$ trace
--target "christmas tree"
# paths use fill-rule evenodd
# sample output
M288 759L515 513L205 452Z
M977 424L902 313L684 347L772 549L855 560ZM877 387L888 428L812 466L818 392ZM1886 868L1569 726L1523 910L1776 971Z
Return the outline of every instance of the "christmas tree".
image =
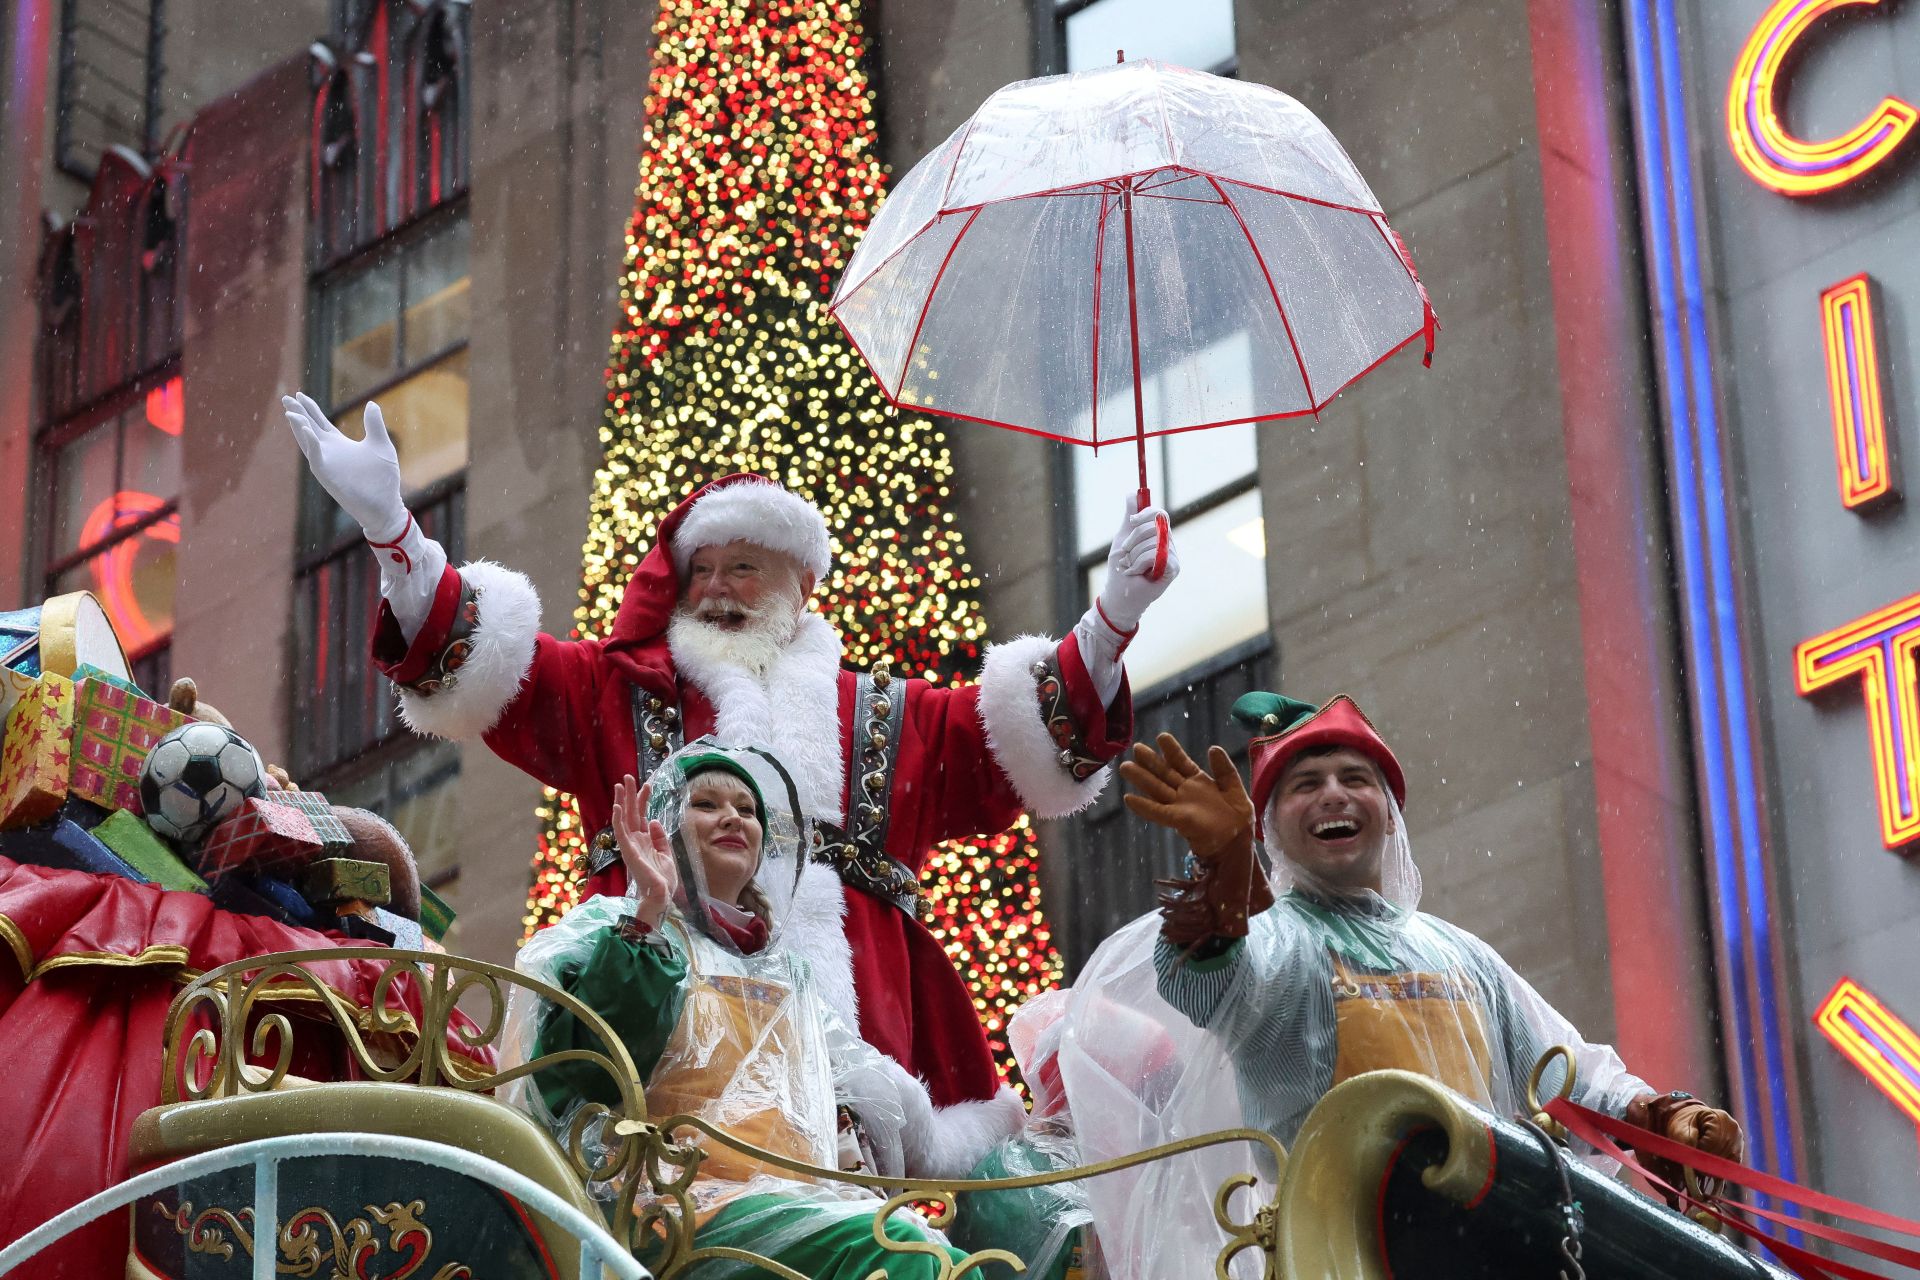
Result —
M901 674L951 682L976 669L985 630L962 538L948 510L953 461L938 422L894 413L825 307L831 288L880 201L883 185L858 5L834 0L662 0L655 36L639 182L620 275L621 323L613 335L600 437L606 456L595 477L575 634L605 634L659 519L706 480L740 469L771 475L817 504L834 534L835 569L814 601L844 635L848 662L863 666L886 654ZM970 982L995 1051L1006 1065L1005 1015L1058 980L1060 965L1040 909L1033 834L1024 822L1012 833L937 850L924 881L929 926ZM585 863L583 833L570 797L548 793L526 922L529 932L556 918L575 902Z

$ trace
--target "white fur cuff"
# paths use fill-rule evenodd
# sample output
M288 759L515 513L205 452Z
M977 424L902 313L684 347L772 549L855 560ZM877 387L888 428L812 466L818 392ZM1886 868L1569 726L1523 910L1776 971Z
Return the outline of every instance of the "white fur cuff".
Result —
M525 575L488 561L474 561L460 568L461 578L474 589L478 616L470 653L451 685L427 697L403 687L397 690L402 719L417 733L455 740L477 737L490 729L519 690L531 666L540 622L540 602L535 588Z
M1051 657L1059 645L1049 637L1029 635L989 648L980 677L979 711L993 757L1033 816L1043 819L1063 818L1087 807L1101 794L1109 771L1104 768L1083 781L1076 780L1060 760L1060 749L1053 740L1039 706L1032 666Z
M825 579L831 567L830 541L824 516L808 501L772 482L738 481L710 491L694 503L673 535L671 551L676 572L684 581L692 555L699 548L743 540L790 555L818 581Z
M1003 1084L993 1097L977 1102L957 1102L949 1107L933 1107L933 1121L926 1126L907 1125L904 1137L907 1173L929 1178L965 1178L995 1146L1019 1133L1027 1121L1027 1103L1020 1102L1020 1095Z

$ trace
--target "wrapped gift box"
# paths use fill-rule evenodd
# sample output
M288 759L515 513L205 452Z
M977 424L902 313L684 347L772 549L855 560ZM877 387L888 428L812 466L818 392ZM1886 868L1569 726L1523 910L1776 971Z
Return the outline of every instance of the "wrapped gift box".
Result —
M71 793L106 806L142 814L139 786L141 768L150 750L166 734L190 722L191 718L142 696L123 683L90 676L77 684L73 762L69 786Z
M272 803L284 805L298 809L307 816L323 846L327 857L346 855L351 849L351 837L346 827L332 811L332 807L323 794L311 791L278 790L267 792L263 798Z
M298 884L304 897L317 906L324 907L352 900L360 900L382 907L391 901L390 869L383 863L346 858L324 858L309 865L300 875Z
M296 808L250 797L235 814L221 823L204 838L194 856L199 872L210 880L240 870L269 874L297 872L322 856L325 848L306 815Z
M38 682L36 675L0 666L0 722L3 722L17 701Z
M116 810L92 828L92 835L138 871L149 881L167 889L203 893L208 892L208 885L139 816L125 809Z
M76 703L74 682L62 676L50 674L38 677L31 688L23 693L7 716L4 738L0 740L0 829L28 826L50 818L67 798L72 767L72 743Z
M223 910L273 919L283 924L317 929L330 926L332 920L324 918L289 884L271 877L239 873L222 877L213 882L211 893L214 903Z
M65 817L36 826L0 833L0 853L17 862L29 865L118 876L139 883L152 883L151 879L78 824Z
M421 908L420 913L420 924L426 936L436 942L444 941L456 914L443 899L423 883L420 887Z

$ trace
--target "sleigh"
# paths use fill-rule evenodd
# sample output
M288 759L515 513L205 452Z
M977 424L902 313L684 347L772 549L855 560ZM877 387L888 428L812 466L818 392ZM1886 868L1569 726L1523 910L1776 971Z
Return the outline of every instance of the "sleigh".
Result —
M163 1101L135 1122L131 1177L0 1250L0 1274L39 1275L64 1235L115 1214L127 1219L129 1280L219 1280L282 1275L434 1280L623 1276L673 1280L718 1255L756 1263L768 1275L810 1280L768 1258L703 1247L689 1189L709 1144L720 1143L806 1179L868 1187L874 1196L875 1237L891 1254L925 1253L878 1230L889 1214L919 1212L950 1228L976 1193L1123 1176L1215 1148L1240 1153L1245 1170L1224 1180L1208 1204L1164 1206L1167 1213L1204 1214L1218 1226L1218 1247L1186 1274L1295 1280L1311 1277L1501 1277L1582 1273L1591 1279L1785 1276L1712 1232L1574 1161L1539 1129L1490 1115L1423 1077L1388 1070L1341 1084L1311 1112L1290 1153L1266 1134L1239 1129L1201 1135L1100 1164L992 1181L900 1181L809 1166L748 1145L692 1117L649 1121L634 1063L596 1015L564 992L497 965L434 953L343 948L278 954L225 965L199 976L173 1000L165 1026ZM475 1070L505 1026L508 990L517 985L567 1008L602 1036L605 1052L574 1049L504 1070ZM588 1107L557 1140L493 1094L566 1059L587 1060L614 1081L620 1105ZM288 1068L317 1020L347 1043L363 1079L347 1083L304 1082ZM354 1005L312 973L346 957L385 966L369 1005ZM1026 1262L1008 1249L985 1248L956 1263L942 1252L934 1264L941 1279L1018 1273ZM611 1201L589 1194L589 1184L620 1188ZM290 998L306 1006L306 1019L286 1016Z

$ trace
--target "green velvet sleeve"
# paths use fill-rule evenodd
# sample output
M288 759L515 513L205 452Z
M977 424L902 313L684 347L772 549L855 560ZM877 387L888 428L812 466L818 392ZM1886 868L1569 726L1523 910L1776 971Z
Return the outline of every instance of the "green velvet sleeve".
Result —
M623 1042L643 1082L658 1063L682 1009L688 965L675 939L666 934L667 946L649 945L623 937L615 928L602 929L584 962L562 968L558 985L598 1013ZM541 1094L554 1115L563 1115L569 1103L579 1098L615 1107L619 1101L615 1085L603 1069L584 1061L559 1064L539 1073ZM605 1053L600 1037L566 1009L554 1005L545 1011L536 1044L537 1056L578 1048Z

